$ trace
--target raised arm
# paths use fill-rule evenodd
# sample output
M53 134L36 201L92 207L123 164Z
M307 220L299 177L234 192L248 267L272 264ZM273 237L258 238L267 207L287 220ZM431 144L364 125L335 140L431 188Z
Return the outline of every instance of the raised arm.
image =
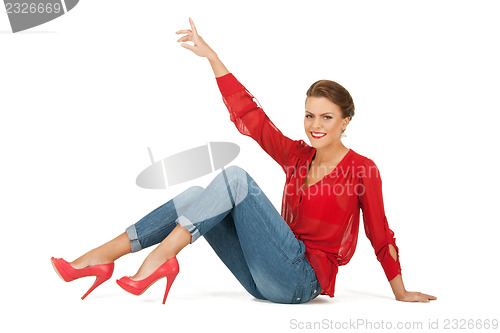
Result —
M176 33L188 34L177 41L180 42L192 41L194 46L184 43L180 45L192 51L200 57L207 57L215 74L217 83L223 98L223 100L230 114L230 119L235 125L238 131L244 135L251 137L281 166L286 174L287 170L290 153L301 146L301 140L293 140L282 134L280 130L276 127L265 113L258 103L256 99L227 69L216 54L198 34L193 22L190 17L191 30L180 30Z

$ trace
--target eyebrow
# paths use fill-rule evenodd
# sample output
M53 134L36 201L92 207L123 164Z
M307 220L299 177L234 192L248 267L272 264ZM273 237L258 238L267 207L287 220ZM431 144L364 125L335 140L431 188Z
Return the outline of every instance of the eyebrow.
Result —
M328 112L326 113L321 114L319 115L333 114L333 112ZM311 112L306 110L306 112L315 115Z

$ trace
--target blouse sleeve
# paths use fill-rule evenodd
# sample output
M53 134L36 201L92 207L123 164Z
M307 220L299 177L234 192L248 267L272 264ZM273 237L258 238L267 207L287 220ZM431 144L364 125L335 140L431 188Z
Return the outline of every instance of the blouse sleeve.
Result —
M361 180L362 186L358 193L361 207L363 214L364 227L366 235L374 249L377 259L381 264L389 282L401 272L399 257L399 250L395 242L394 232L390 229L385 215L382 191L382 183L379 171L376 165L372 160L367 158L365 165L365 169L361 176ZM389 244L393 245L397 252L397 261L390 255Z
M282 134L280 130L276 127L258 104L258 102L252 94L234 77L232 73L227 74L216 78L218 86L223 98L223 100L230 114L230 119L235 125L238 131L242 134L252 138L279 164L286 173L286 169L290 153L298 147L298 141L289 138Z

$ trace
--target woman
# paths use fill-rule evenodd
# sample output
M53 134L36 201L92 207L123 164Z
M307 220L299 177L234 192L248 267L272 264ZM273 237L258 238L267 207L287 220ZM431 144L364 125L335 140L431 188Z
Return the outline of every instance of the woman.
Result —
M375 162L343 146L341 137L354 114L354 104L348 91L333 81L321 80L314 83L307 92L304 127L312 147L301 140L292 140L281 133L257 104L253 96L227 69L216 54L198 34L194 24L190 17L191 30L178 30L176 34L185 34L178 42L192 41L194 45L180 43L183 47L209 60L231 119L240 133L252 137L283 169L287 176L281 216L250 175L242 168L231 166L218 175L206 188L192 187L151 212L116 238L69 263L61 259L52 258L53 267L66 282L85 276L96 276L96 281L82 299L112 275L115 260L124 255L159 243L156 249L152 251L134 276L120 278L117 283L132 294L139 295L160 278L168 277L163 303L179 270L176 256L182 248L203 236L242 285L254 297L280 303L306 303L321 294L333 297L338 266L347 264L354 253L358 232L360 206L363 211L364 227L394 293L396 300L426 302L438 298L424 293L406 291L402 281L399 253L392 230L388 226L384 211L380 177Z

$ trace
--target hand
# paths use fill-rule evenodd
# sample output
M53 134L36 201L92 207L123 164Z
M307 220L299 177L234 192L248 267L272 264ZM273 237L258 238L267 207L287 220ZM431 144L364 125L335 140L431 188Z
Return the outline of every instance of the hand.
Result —
M422 302L429 303L431 299L432 300L436 300L438 298L437 297L419 292L413 292L407 291L402 295L404 296L396 297L396 300L400 301L411 302Z
M198 35L195 25L190 17L189 20L191 26L191 30L180 30L175 33L178 34L188 34L184 36L177 40L177 42L183 42L192 41L194 44L194 46L186 43L180 43L181 46L192 51L197 55L201 57L208 57L216 53L208 46L208 45L203 39L202 37Z

